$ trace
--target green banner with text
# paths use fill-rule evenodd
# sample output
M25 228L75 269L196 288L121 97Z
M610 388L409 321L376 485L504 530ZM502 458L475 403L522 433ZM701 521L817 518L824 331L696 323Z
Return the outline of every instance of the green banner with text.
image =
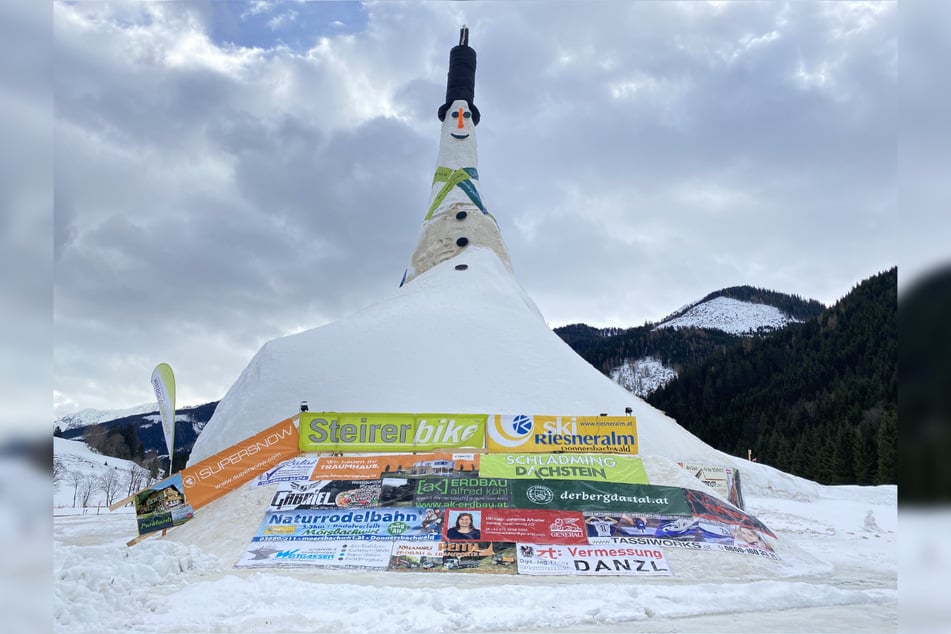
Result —
M518 480L511 483L513 507L524 509L543 508L547 509L642 514L691 515L691 510L682 488L641 484L628 484L572 480L544 481Z
M305 412L300 415L300 434L299 449L304 452L325 451L358 452L409 452L456 448L483 448L485 440L486 414L381 413L351 412L346 413L330 412Z
M585 480L601 482L636 483L646 484L648 479L641 461L638 457L606 454L483 454L480 459L480 473L481 477L520 479Z

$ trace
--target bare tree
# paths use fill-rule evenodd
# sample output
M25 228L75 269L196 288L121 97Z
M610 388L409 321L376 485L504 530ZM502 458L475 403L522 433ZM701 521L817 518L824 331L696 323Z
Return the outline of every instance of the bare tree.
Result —
M148 470L143 468L136 464L129 466L129 489L126 495L132 495L133 493L137 493L149 485L149 474Z
M106 498L105 502L107 506L111 505L117 496L122 486L117 468L108 469L98 478L96 483L99 490L103 492Z
M73 499L72 506L76 508L78 494L85 477L83 473L79 471L74 470L68 472L65 480L73 486Z
M58 488L59 484L66 479L68 472L65 462L58 456L54 456L53 461L53 477L54 487Z
M87 475L82 475L78 489L79 493L79 497L82 507L87 507L93 492L95 492L98 488L97 480L91 476Z

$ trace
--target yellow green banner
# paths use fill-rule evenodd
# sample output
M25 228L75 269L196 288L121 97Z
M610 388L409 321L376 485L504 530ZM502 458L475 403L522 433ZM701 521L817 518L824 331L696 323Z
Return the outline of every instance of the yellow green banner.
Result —
M638 454L638 448L636 421L635 417L581 416L505 415L498 414L489 417L487 425L487 448L489 452L551 453L558 452L586 453L590 452L605 453Z
M481 456L479 470L481 477L488 478L574 480L579 480L636 484L648 484L648 479L641 460L633 456L602 454L486 454Z
M366 452L423 451L448 448L484 448L486 415L478 414L327 412L305 412L300 415L300 450L306 452L319 451Z

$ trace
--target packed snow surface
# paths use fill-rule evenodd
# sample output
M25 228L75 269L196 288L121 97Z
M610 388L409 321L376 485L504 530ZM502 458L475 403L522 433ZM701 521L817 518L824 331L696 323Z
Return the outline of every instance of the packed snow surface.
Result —
M743 335L753 333L760 329L778 329L797 321L774 306L745 302L725 297L718 297L691 307L676 317L660 324L655 328L686 328L690 327L715 329L735 335Z
M894 632L897 624L896 546L897 534L896 487L816 487L800 481L803 486L770 496L747 496L749 510L777 532L780 562L721 552L666 552L675 576L659 578L589 578L407 573L296 569L250 571L232 568L262 517L271 489L243 489L204 507L193 522L129 548L124 544L136 531L132 512L57 517L54 524L54 608L56 632L482 632L486 631L647 632ZM753 465L745 473L754 480L762 468ZM868 517L874 518L875 529L868 529Z
M386 298L343 320L265 343L223 398L192 449L191 465L296 413L302 400L308 400L310 411L450 412L555 415L622 415L629 406L637 419L642 452L670 457L725 460L721 455L656 410L594 369L549 329L534 303L492 250L476 247L427 271ZM460 262L469 265L464 271L454 269Z
M70 490L57 492L54 532L55 624L59 632L208 632L709 631L894 631L897 622L896 487L827 487L716 451L591 367L549 330L534 304L491 250L474 248L429 270L387 298L339 322L269 342L255 356L222 401L194 448L192 464L295 413L301 400L309 400L311 410L560 414L564 415L621 414L631 406L637 419L641 457L651 483L713 491L676 464L678 459L739 468L748 511L776 532L778 561L725 552L666 550L673 577L542 577L298 569L250 570L233 568L261 521L272 490L243 487L198 510L189 523L128 548L125 543L136 535L135 517L127 507L113 514L81 515L67 508ZM60 442L57 452L78 450Z

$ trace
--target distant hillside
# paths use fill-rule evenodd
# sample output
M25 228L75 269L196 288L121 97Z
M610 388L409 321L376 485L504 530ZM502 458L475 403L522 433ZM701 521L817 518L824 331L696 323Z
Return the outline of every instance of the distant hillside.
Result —
M725 298L755 305L762 305L774 307L794 321L804 321L814 318L820 314L825 308L821 303L815 300L806 300L798 296L744 285L725 288L711 293L700 300L676 311L662 320L660 326L682 316L698 305L710 302L718 298Z
M152 459L157 459L162 471L168 467L168 453L157 406L152 405L113 412L116 417L112 418L108 412L85 410L88 419L98 422L81 424L83 412L58 420L65 423L68 419L72 426L65 429L57 425L54 435L66 439L81 440L102 455L147 464ZM177 409L175 435L175 464L177 469L185 465L198 436L213 414L218 402L212 402L197 406ZM129 410L140 413L126 414Z
M85 409L75 413L68 414L54 420L53 425L54 429L58 427L62 431L88 426L103 422L140 414L157 413L157 403L150 403L120 410L107 410Z
M816 318L761 337L742 340L736 345L722 347L697 366L684 369L675 380L648 397L649 402L678 420L679 424L718 449L746 458L749 449L757 459L789 472L825 483L894 483L897 479L896 450L897 424L897 268L865 280L841 300Z
M736 286L717 291L676 311L660 322L627 329L596 329L581 323L554 329L556 333L581 356L603 373L642 398L648 395L687 368L700 364L713 354L721 353L744 337L757 337L796 322L814 318L822 312L824 306L816 301L748 286Z
M81 508L107 506L143 489L160 476L158 470L150 471L134 462L96 453L81 441L53 438L53 514L62 514L64 507Z

